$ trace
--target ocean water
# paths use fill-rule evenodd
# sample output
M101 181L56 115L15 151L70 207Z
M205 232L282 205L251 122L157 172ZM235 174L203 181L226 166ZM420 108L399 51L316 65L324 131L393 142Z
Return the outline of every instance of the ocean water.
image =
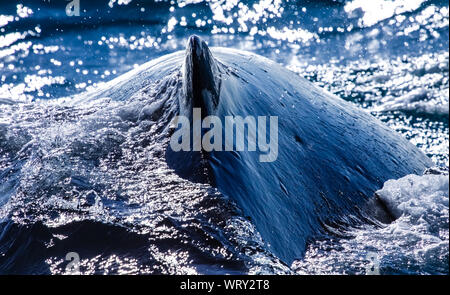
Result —
M87 1L79 0L80 16L68 16L65 11L68 1L8 1L0 5L0 273L67 273L70 262L68 253L76 253L80 260L79 273L97 273L238 274L244 273L335 274L448 274L449 256L448 150L449 146L449 1L402 0L346 1L203 1ZM412 175L387 181L376 194L393 212L395 220L388 224L363 224L354 228L328 228L329 235L307 242L305 255L288 265L269 250L254 225L236 204L209 185L193 183L178 176L168 166L164 159L165 143L159 134L164 122L157 104L148 106L144 100L122 101L94 100L75 105L69 103L74 95L93 89L147 61L185 48L187 39L192 34L200 35L211 46L227 47L250 51L271 59L373 115L416 145L434 161L436 167L425 172L424 176Z

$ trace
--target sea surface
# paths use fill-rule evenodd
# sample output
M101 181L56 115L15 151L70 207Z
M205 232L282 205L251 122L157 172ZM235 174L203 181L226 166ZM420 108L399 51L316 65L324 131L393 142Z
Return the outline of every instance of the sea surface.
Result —
M138 274L449 274L449 2L418 0L360 0L238 1L234 0L150 1L123 0L99 1L1 1L0 6L0 274L61 274L77 272L85 274ZM208 185L193 183L179 177L165 163L163 143L158 138L158 119L142 120L133 118L147 105L141 101L133 102L91 101L74 107L64 104L78 94L93 89L141 64L166 54L185 49L187 37L197 34L211 46L229 47L253 52L273 60L339 97L354 104L378 118L418 147L434 161L435 167L426 171L424 175L411 175L387 181L376 193L394 214L395 220L389 224L363 224L356 228L329 228L327 237L308 241L304 255L288 265L270 252L255 227L235 203ZM75 4L66 12L69 3Z

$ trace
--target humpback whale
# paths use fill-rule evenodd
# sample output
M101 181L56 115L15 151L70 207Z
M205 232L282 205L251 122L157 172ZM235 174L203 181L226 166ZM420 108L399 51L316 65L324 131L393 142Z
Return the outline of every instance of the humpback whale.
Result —
M251 150L174 151L167 142L165 157L168 164L179 176L192 181L209 183L227 197L232 199L257 228L268 248L284 262L289 263L303 255L309 241L334 227L356 225L368 220L374 211L371 207L375 192L389 179L399 178L411 173L419 174L432 165L431 160L407 140L386 126L369 113L321 89L297 74L268 59L249 52L226 48L208 48L207 44L197 36L190 36L186 50L170 54L151 61L109 82L100 90L82 95L81 99L89 100L104 97L120 100L128 99L138 93L143 96L147 95L149 85L154 85L155 108L165 110L153 113L165 117L167 123L164 129L168 137L175 132L171 119L178 115L193 119L193 109L200 109L202 119L208 116L215 116L224 122L230 116L270 116L278 118L277 142L278 154L276 160L269 162L259 161L259 153Z

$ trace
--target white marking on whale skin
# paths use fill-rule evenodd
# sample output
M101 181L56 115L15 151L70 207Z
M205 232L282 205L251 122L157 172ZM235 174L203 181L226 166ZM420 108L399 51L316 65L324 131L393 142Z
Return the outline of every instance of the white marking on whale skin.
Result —
M270 163L260 163L257 153L249 151L212 152L204 154L196 165L208 165L211 182L223 193L234 200L255 225L271 251L287 263L303 255L307 242L332 225L358 223L367 216L366 204L376 190L380 189L385 181L413 173L420 174L432 164L430 159L409 142L370 115L351 104L328 93L290 71L267 59L248 52L225 48L210 48L220 72L220 95L214 109L207 109L222 119L226 116L275 116L279 117L278 159ZM189 110L192 100L186 99L186 92L179 89L186 85L183 75L186 56L184 51L161 57L107 83L98 90L73 98L72 103L82 103L107 96L114 100L131 100L137 96L146 98L145 89L150 86L154 88L163 87L171 81L176 89L167 96L159 99L170 100L168 104L177 104L179 114L184 108ZM183 160L183 154L167 150L166 157L169 165L180 165L184 170L194 169L192 160ZM208 106L208 100L210 95L204 95L203 102Z

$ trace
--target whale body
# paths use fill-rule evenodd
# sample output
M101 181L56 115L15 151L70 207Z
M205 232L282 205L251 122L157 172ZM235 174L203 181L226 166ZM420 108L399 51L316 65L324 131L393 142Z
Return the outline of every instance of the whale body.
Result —
M368 218L373 210L369 206L375 192L389 179L399 178L411 173L420 174L432 164L431 160L411 143L365 111L317 87L305 79L272 61L252 53L226 48L210 48L199 37L191 36L186 50L167 55L146 63L135 69L109 82L101 88L81 95L79 99L83 101L106 97L116 100L125 100L137 94L144 95L151 84L160 110L158 116L164 116L167 125L164 129L168 137L175 131L168 126L172 117L181 114L192 116L192 108L200 108L203 116L213 115L223 119L227 116L278 116L278 156L274 162L260 162L258 153L251 151L174 152L167 143L165 158L170 167L181 176L192 181L210 183L226 196L232 199L255 225L269 249L283 261L289 263L303 255L309 241L332 226L359 224Z

